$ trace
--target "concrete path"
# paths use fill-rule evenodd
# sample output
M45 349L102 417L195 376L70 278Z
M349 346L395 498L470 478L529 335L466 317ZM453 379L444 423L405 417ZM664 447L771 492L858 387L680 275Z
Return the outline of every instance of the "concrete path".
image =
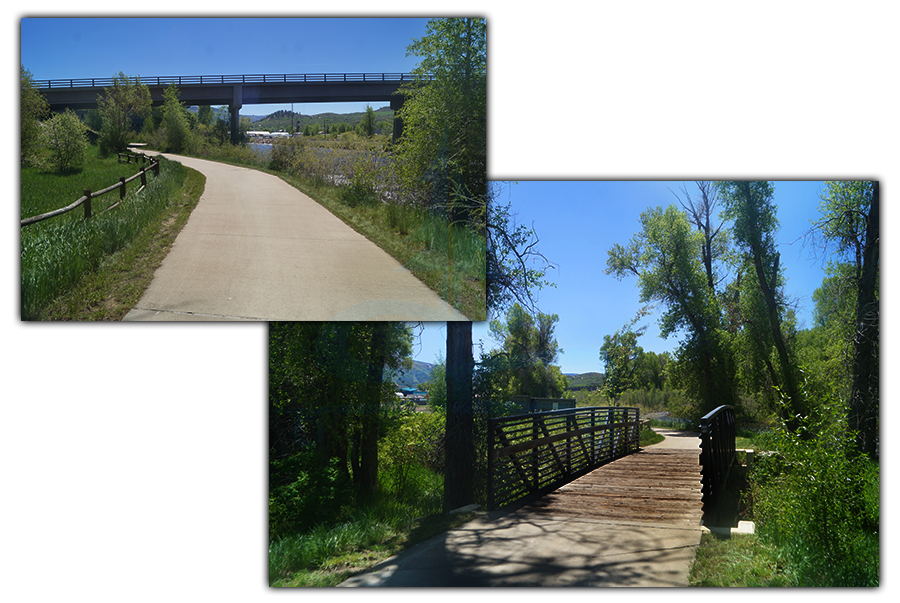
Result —
M346 581L338 586L431 587L456 586L486 587L491 586L577 586L679 587L688 585L688 575L702 532L700 525L692 526L658 523L595 520L582 518L541 516L530 512L526 504L510 511L485 513L471 522L415 546ZM698 435L658 430L668 437L655 446L684 449L700 448Z
M207 185L194 211L139 302L123 319L129 321L294 320L298 321L373 320L410 321L469 321L394 259L308 197L277 177L254 170L210 161L165 154L169 158L204 173Z

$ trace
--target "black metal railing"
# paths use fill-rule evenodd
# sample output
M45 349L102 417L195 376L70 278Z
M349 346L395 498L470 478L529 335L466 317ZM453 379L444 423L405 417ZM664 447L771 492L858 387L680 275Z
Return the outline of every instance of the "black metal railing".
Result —
M602 407L592 407L531 413L490 419L488 429L488 509L496 509L528 495L546 493L610 461L639 449L640 418L638 408Z
M342 82L411 82L417 79L416 75L408 73L327 73L323 74L268 74L222 75L168 76L139 77L141 83L148 86L187 85L262 83ZM107 87L113 85L115 78L80 78L72 79L37 80L33 82L36 88L86 88ZM430 80L430 75L424 78Z
M706 518L711 517L720 496L727 480L729 470L735 457L735 415L733 407L724 405L715 409L700 419L700 425L701 451L700 456L703 512Z

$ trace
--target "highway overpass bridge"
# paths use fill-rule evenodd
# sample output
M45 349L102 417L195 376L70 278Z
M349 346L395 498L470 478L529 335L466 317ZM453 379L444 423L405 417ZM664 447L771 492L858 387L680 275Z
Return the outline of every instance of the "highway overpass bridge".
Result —
M173 84L178 88L180 101L189 106L209 105L214 106L229 105L231 116L232 139L237 139L240 109L245 105L265 104L335 102L389 102L392 110L399 110L405 98L398 92L401 86L417 80L414 75L401 73L331 73L327 74L279 74L140 77L140 83L148 87L153 106L164 103L164 90ZM98 107L98 98L104 93L104 89L113 85L114 78L83 78L79 79L38 80L33 83L45 97L52 111L59 112L69 108L76 110L85 110ZM395 117L393 137L398 138L403 125Z

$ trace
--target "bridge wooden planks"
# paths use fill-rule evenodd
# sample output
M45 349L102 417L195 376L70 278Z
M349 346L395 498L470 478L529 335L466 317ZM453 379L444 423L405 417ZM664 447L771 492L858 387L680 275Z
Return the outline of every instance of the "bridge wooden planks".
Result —
M627 521L673 525L699 526L702 516L699 450L659 449L649 447L603 466L563 486L528 505L528 510L539 515L576 517L614 521Z

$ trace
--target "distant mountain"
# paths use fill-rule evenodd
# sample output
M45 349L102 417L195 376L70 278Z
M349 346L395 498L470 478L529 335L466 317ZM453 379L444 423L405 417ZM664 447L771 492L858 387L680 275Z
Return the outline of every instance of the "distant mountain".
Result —
M566 374L567 380L568 380L569 390L594 389L600 387L603 383L605 374L596 372L587 372L589 373L577 374Z
M401 372L399 377L395 380L399 386L414 387L418 388L428 381L431 376L431 372L434 366L433 364L417 361L413 361L413 368L409 371L405 371Z

